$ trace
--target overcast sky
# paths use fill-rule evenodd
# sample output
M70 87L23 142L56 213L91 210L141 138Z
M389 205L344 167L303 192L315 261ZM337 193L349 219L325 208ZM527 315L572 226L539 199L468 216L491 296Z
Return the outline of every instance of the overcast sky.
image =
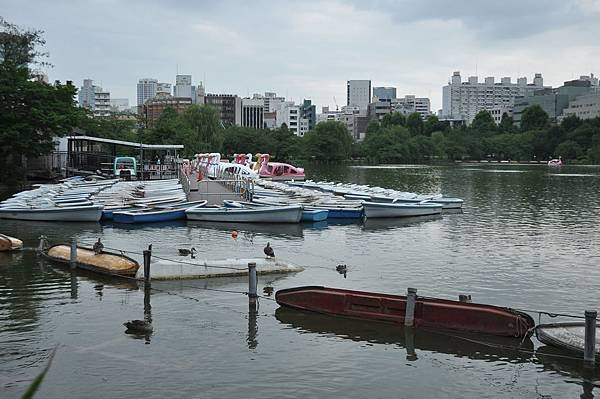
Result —
M10 22L25 27L44 30L51 62L55 66L47 72L51 80L72 80L80 87L84 78L90 78L110 92L112 98L126 97L135 105L137 80L144 76L174 83L176 73L192 75L194 84L206 80L207 93L235 93L242 96L274 91L298 102L307 97L320 106L346 104L345 84L347 79L371 79L374 86L396 86L400 97L407 94L430 97L434 111L441 107L442 87L455 69L464 75L527 77L530 81L536 72L542 72L546 84L556 86L567 80L592 72L600 75L600 0L535 0L471 1L467 0L291 1L109 0L1 0L0 15Z

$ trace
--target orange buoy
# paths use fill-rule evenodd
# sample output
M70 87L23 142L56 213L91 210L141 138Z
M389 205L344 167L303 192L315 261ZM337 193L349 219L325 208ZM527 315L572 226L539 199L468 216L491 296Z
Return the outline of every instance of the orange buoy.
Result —
M234 230L231 234L232 238L235 238L233 239L237 238L238 234L238 232Z

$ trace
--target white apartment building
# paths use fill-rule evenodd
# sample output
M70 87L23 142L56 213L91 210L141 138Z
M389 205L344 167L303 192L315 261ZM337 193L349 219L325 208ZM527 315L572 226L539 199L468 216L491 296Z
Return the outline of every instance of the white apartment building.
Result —
M279 107L276 111L276 122L278 127L280 127L285 123L288 128L295 134L302 137L304 133L301 127L302 124L301 119L306 119L301 117L300 106L291 101L286 101L281 103ZM306 126L308 126L308 121L306 121ZM308 127L305 128L308 130Z
M471 123L478 112L484 110L491 110L501 108L513 108L516 97L532 96L535 91L543 89L543 79L541 73L536 73L532 84L528 84L526 77L518 78L516 83L512 83L510 77L502 77L500 82L495 82L495 77L487 77L480 83L477 76L472 76L463 82L459 71L453 73L449 84L443 87L442 118L455 120L460 119L465 120L467 124Z
M176 83L175 83L173 95L176 97L192 98L192 75L176 75Z
M494 121L498 126L501 123L503 115L506 114L510 117L512 117L513 112L513 108L511 107L499 106L500 107L493 108L489 110L488 110Z
M369 103L371 103L371 80L347 80L347 105L349 106L358 107L362 113L366 113Z
M559 117L559 121L562 121L565 117L573 115L581 119L590 119L600 117L600 92L593 93L579 96L570 102L568 107L564 109L561 117Z
M427 118L427 117L431 115L431 107L429 98L418 98L413 95L407 95L403 98L399 98L391 101L391 107L393 112L399 112L408 115L412 113L419 113L423 120Z
M150 78L143 78L139 80L137 86L137 103L138 107L142 107L146 100L156 97L157 92L158 80Z

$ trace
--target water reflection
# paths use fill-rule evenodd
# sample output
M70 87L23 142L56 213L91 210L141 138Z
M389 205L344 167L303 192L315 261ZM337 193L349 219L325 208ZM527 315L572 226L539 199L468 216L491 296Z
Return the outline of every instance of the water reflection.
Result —
M443 219L443 215L429 215L427 216L406 217L400 218L366 218L361 226L363 230L367 231L390 230L419 224Z
M248 349L252 350L256 349L258 345L257 334L258 336L257 316L258 314L257 305L257 301L249 301L248 320L248 330L247 339Z
M303 237L303 224L285 223L275 224L253 223L228 223L214 222L188 221L188 227L195 229L200 229L215 230L220 232L224 232L229 236L234 229L238 232L238 239L242 238L253 242L254 237L260 235L265 235L274 237L278 237L286 239L295 239Z
M370 323L306 312L280 307L275 312L276 319L303 333L312 333L348 339L359 342L365 342L398 346L407 350L407 360L415 360L419 357L417 350L449 354L459 357L464 357L489 361L510 361L516 363L523 363L531 360L533 351L533 342L529 339L521 340L509 338L449 331L445 332L434 332L422 329L411 329L405 330L402 326L380 323Z

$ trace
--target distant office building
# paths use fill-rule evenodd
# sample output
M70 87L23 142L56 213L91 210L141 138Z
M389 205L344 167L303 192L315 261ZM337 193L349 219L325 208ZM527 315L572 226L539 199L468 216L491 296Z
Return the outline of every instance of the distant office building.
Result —
M89 79L84 79L83 84L80 88L78 94L78 102L80 107L92 110L94 109L95 93L95 87L93 84L93 80Z
M93 115L97 117L102 117L109 116L111 112L110 99L110 92L104 90L99 86L93 85L93 81L90 79L84 79L83 84L80 88L78 96L78 100L80 107L85 108L93 112Z
M493 108L489 110L488 110L490 114L494 120L494 122L498 125L501 123L503 115L505 114L509 117L512 117L513 113L513 107L504 107L500 106L500 107Z
M540 91L536 91L533 96L518 98L515 102L513 110L513 120L516 125L520 126L522 115L525 109L533 105L539 105L548 115L550 121L557 122L571 101L575 100L579 96L590 94L592 90L590 81L580 79L564 82L563 86L554 89L548 88Z
M146 127L150 128L154 127L156 122L164 110L169 107L179 113L183 111L192 104L191 98L183 97L174 97L166 93L162 93L157 95L153 98L146 101L142 107L144 116L146 123Z
M146 100L156 97L157 92L158 80L150 78L143 78L139 80L137 86L137 103L138 107L142 107Z
M512 108L515 104L515 98L531 96L534 92L544 89L542 74L536 73L532 84L528 84L525 77L518 78L516 83L512 83L510 77L504 77L497 83L494 77L486 77L483 82L479 82L478 76L470 76L467 81L462 82L460 72L454 72L448 85L443 87L442 117L449 120L465 120L469 125L479 111L497 109L501 107Z
M129 112L130 108L129 103L129 99L127 98L113 98L111 99L110 100L110 107L112 112L122 113L123 112Z
M385 115L392 112L392 104L391 100L381 99L383 100L375 100L368 105L368 110L367 115L370 121L371 120L381 121Z
M418 113L421 115L422 119L426 119L431 114L430 105L430 98L418 98L413 95L407 95L403 98L395 99L391 101L392 111L402 113L406 115L413 113Z
M185 97L192 98L192 75L176 75L176 81L173 94L176 97Z
M371 80L347 80L347 105L352 106L359 107L361 111L366 113L369 103L371 103Z
M241 101L241 126L245 127L249 127L257 129L264 129L264 101L261 99L257 99L243 98Z
M205 95L205 89L203 85L203 82L200 82L195 91L195 103L198 104L203 104L205 103L204 99Z
M264 112L263 115L264 127L267 129L273 129L277 128L277 112Z
M306 100L306 98L301 106L301 117L306 119L308 122L308 130L314 129L316 122L317 115L316 114L316 106L312 104L311 100Z
M156 88L156 94L167 94L172 95L172 84L170 83L157 83Z
M373 90L373 100L375 100L375 97L380 100L391 100L396 98L396 88L394 87L374 87Z
M204 98L204 103L214 107L218 112L220 120L225 125L241 125L241 100L237 95L225 94L206 94Z
M581 119L591 119L600 117L600 92L595 92L590 94L582 95L577 97L569 103L568 107L563 110L563 115L559 117L559 121L568 116L575 116Z

